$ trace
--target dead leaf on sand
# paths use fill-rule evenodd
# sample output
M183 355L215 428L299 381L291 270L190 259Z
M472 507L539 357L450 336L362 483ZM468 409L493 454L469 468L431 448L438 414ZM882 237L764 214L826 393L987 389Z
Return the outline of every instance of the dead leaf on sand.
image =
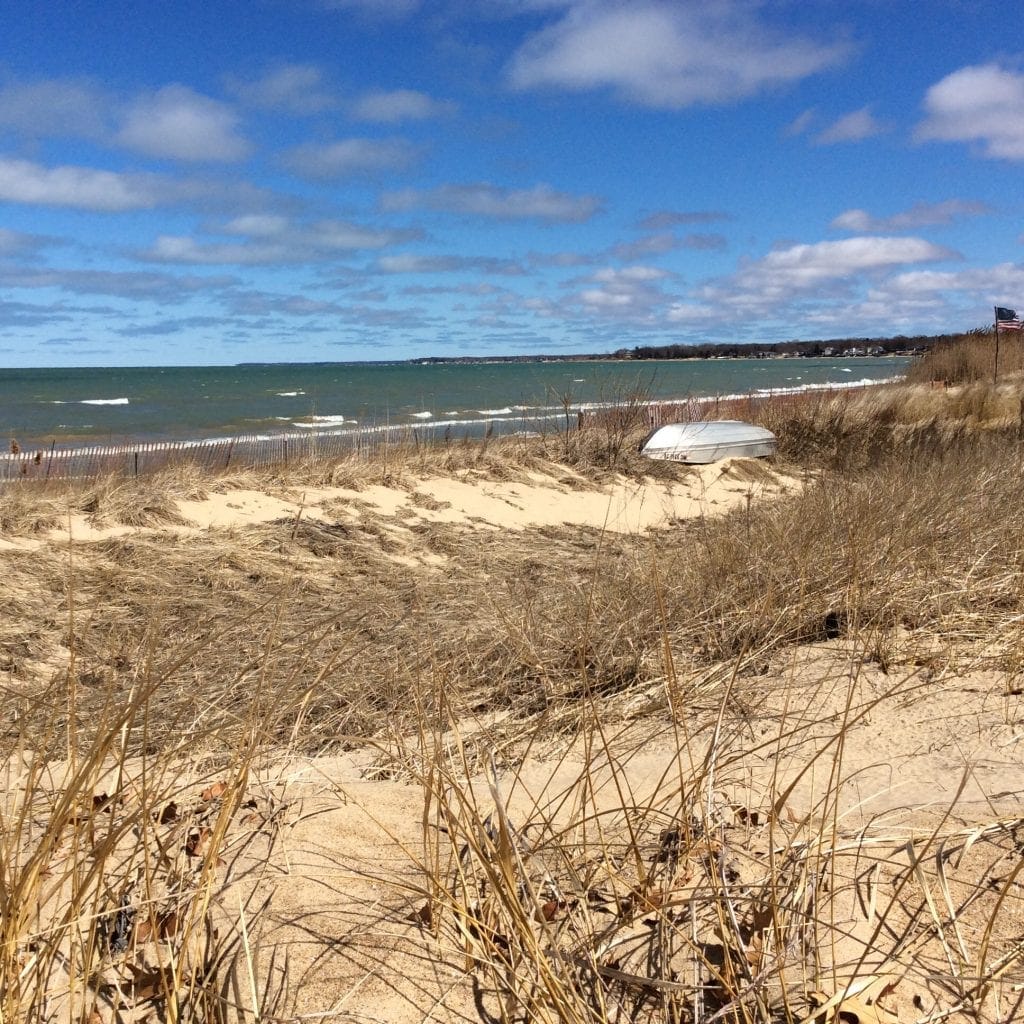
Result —
M156 814L156 819L159 824L167 824L176 821L178 817L178 807L175 801L170 801Z
M422 925L429 928L433 923L433 913L430 901L426 901L422 907L406 916L405 920Z
M899 1018L896 1013L878 1005L877 1001L893 990L902 976L895 974L882 974L855 980L845 990L832 996L820 991L808 992L808 999L814 1008L812 1013L806 1018L806 1022L819 1022L823 1024L899 1024Z

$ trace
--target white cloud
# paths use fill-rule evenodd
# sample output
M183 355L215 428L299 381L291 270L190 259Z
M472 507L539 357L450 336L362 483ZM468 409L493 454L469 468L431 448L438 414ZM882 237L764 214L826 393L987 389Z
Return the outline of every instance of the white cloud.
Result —
M147 172L117 172L72 165L49 167L30 161L0 157L0 200L34 205L64 207L104 212L149 209L165 206L189 206L206 210L248 208L267 205L275 201L270 194L245 182L226 182L192 177L178 178Z
M875 314L863 309L857 313L868 291L882 287L891 271L928 263L959 258L957 254L920 238L881 236L794 245L772 251L760 259L741 264L736 273L712 280L670 306L667 315L672 322L700 324L708 308L716 308L720 318L757 318L759 323L813 323L815 331L834 328L849 333L875 324ZM923 322L938 320L933 308ZM890 333L900 321L895 318L889 326Z
M655 311L664 305L667 297L660 287L660 282L669 277L669 273L659 268L638 265L625 268L605 268L597 271L583 282L590 287L584 287L567 298L565 304L568 308L575 308L587 314L629 319L648 323L655 317Z
M235 76L228 76L226 83L228 90L243 102L256 107L302 116L314 114L340 106L338 99L330 90L323 88L323 72L313 65L297 64L286 64L269 71L261 77L253 80L245 80Z
M449 115L455 111L456 104L446 101L436 100L424 93L406 89L371 92L361 97L352 104L351 113L354 118L364 121L383 123L394 123L410 120L422 120Z
M1005 70L994 64L965 67L947 76L929 88L923 101L927 117L917 128L916 137L921 140L979 142L984 156L1014 160L1024 160L1024 75Z
M816 42L776 32L756 19L750 6L730 2L686 5L658 0L636 0L627 6L610 0L573 0L562 19L538 32L519 49L509 67L510 83L520 89L549 86L580 90L609 87L630 101L656 107L677 108L699 103L722 103L757 94L765 89L799 80L838 63L846 51L842 45Z
M691 302L674 302L668 308L665 315L668 322L672 324L693 324L697 325L706 324L722 320L722 309L717 306Z
M668 272L658 268L639 265L620 269L608 268L597 271L592 275L594 281L613 286L620 286L624 283L646 282L663 279L668 276Z
M0 200L27 204L68 207L106 212L151 208L157 205L157 191L154 178L144 175L126 175L108 171L74 166L44 167L31 161L0 158Z
M238 117L227 105L197 93L183 85L168 85L152 94L138 97L128 107L116 139L121 145L153 157L190 161L230 162L242 159L249 154L251 146L237 131Z
M391 245L420 239L421 235L418 231L386 231L338 220L326 220L303 224L292 223L288 218L272 215L245 215L227 222L215 233L245 240L241 241L205 241L189 236L161 235L147 251L138 254L139 258L152 262L200 265L281 265L322 261L340 253L381 249Z
M985 301L991 304L1005 303L1009 298L1024 295L1024 266L1011 263L1004 263L992 267L974 268L956 271L915 270L896 275L885 282L884 294L897 293L902 296L933 296L939 293L958 292L969 292L977 296L979 302Z
M290 225L288 218L275 214L246 214L235 218L225 224L222 229L224 233L234 235L245 235L269 237L279 236L288 230Z
M282 164L294 173L304 177L324 180L362 174L403 169L414 163L420 151L405 139L384 139L350 138L327 144L308 143L293 148L282 157Z
M381 207L386 211L393 212L424 208L437 211L485 217L502 220L533 219L550 222L582 222L590 219L601 207L601 201L595 196L575 196L554 190L550 185L539 184L529 189L504 189L485 182L461 185L452 184L425 191L410 189L387 193L381 197Z
M205 244L187 236L160 235L149 250L139 254L140 258L155 262L195 265L257 265L287 262L287 250L284 246L269 244L258 245L250 242Z
M815 141L821 144L830 144L862 140L879 135L886 130L885 126L878 122L872 114L869 106L865 106L840 118L822 132L817 135Z
M985 215L992 210L983 203L952 199L933 204L921 203L916 204L908 210L882 218L875 217L862 209L853 209L845 211L834 219L831 224L832 228L860 233L871 232L880 233L913 230L923 227L946 225L959 218Z
M774 251L742 268L734 278L741 287L782 292L787 290L812 288L824 282L908 264L955 259L958 254L923 239L912 237L857 237L843 240L796 245Z

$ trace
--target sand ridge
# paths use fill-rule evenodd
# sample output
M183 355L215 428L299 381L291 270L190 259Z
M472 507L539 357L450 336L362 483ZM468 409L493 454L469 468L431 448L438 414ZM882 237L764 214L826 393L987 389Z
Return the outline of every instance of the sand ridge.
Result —
M343 521L355 524L367 510L379 518L399 520L406 527L420 523L439 523L478 528L519 531L533 527L575 525L631 534L669 525L674 521L722 514L755 501L792 493L802 485L798 479L746 459L731 459L705 466L693 467L678 480L635 479L619 476L601 485L536 472L516 481L494 480L468 472L453 476L412 477L401 486L376 484L357 489L342 487L292 487L285 492L244 488L211 493L200 499L177 500L177 509L186 524L164 524L159 528L186 536L197 530L241 529L292 517L324 523ZM71 539L82 543L128 535L140 527L91 523L85 515L72 514L68 526L52 530L46 540ZM31 549L43 540L0 539L6 550Z

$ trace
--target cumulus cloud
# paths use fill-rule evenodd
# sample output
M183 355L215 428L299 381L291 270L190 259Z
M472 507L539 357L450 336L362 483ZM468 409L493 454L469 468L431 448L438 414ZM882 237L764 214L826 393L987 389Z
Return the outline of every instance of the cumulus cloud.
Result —
M679 301L671 303L666 310L665 317L668 323L676 325L684 324L701 325L720 321L722 317L722 307L696 302Z
M981 216L992 212L990 207L981 202L952 199L936 203L918 203L905 211L881 218L873 216L863 209L852 209L843 212L830 223L832 228L860 233L880 233L913 230L923 227L946 225L960 218Z
M965 67L947 76L928 89L924 101L926 117L916 130L916 137L921 140L960 141L978 143L984 156L1013 160L1024 160L1024 75L1003 69L995 64Z
M776 250L740 269L734 281L742 287L781 293L812 288L826 282L909 264L956 259L958 254L917 237L882 237L856 237L839 241L828 241L811 244L799 244Z
M238 117L228 105L200 94L185 86L175 84L166 86L151 94L140 96L129 104L116 140L123 146L153 157L187 161L232 162L245 158L251 150L250 144L238 131Z
M860 141L881 134L887 129L875 119L868 105L841 117L826 129L817 135L815 141L821 144L832 144L846 142Z
M0 157L0 200L27 204L68 207L107 212L152 208L159 203L160 183L156 176L123 174L98 169L73 166L44 167L34 162Z
M507 73L513 87L523 89L549 86L580 90L610 88L628 100L652 107L679 108L690 105L724 103L757 94L768 88L794 82L838 63L846 52L842 44L817 42L776 31L756 18L753 6L728 2L686 5L659 0L636 0L628 6L611 0L572 0L562 18L528 39L513 57Z
M337 220L325 220L299 225L284 217L273 215L246 215L224 223L216 233L232 240L203 240L190 236L160 235L149 249L137 254L139 258L152 262L198 265L283 265L322 261L340 253L381 249L391 245L420 239L421 233L415 230L385 231Z
M408 211L418 208L504 220L533 219L548 222L585 222L601 210L601 201L595 196L575 196L557 191L547 184L539 184L529 189L506 189L486 183L444 185L432 190L407 189L384 194L380 201L381 209L390 212Z
M33 205L64 207L103 212L117 212L155 208L161 206L188 206L205 210L227 210L281 204L271 193L244 182L230 182L194 177L176 178L161 174L141 172L115 172L101 169L71 165L48 167L32 161L0 157L0 200Z
M237 76L227 76L226 83L228 90L241 101L250 106L302 116L312 115L339 106L339 101L332 91L324 87L324 77L322 71L313 65L301 64L283 64L254 79L244 79Z
M130 98L115 95L87 79L56 79L29 81L10 81L0 87L0 125L32 137L53 136L88 139L107 145L118 146L153 157L185 161L231 162L245 158L252 147L240 133L238 116L229 105L198 93L184 85L174 84Z
M456 110L456 104L446 101L436 100L422 92L405 89L387 91L377 91L366 94L352 103L350 114L357 120L381 123L394 123L413 120L423 120L450 115Z
M915 270L895 275L885 283L885 293L907 296L932 297L939 293L958 292L969 292L976 296L979 303L992 305L1004 303L1009 296L1016 296L1024 293L1024 266L1007 262L990 267L971 268L955 271Z
M419 155L419 149L406 140L397 138L387 139L351 138L326 144L308 143L293 148L281 157L283 166L302 177L324 180L407 168L415 162Z
M665 304L667 298L660 283L671 275L663 269L641 265L623 268L603 268L582 281L583 286L565 298L564 306L584 314L649 322L654 318L656 311Z

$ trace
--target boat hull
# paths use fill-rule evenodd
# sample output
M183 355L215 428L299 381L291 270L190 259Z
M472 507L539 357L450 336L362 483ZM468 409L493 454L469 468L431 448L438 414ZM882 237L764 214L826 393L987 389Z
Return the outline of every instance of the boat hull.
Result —
M778 441L773 433L761 427L739 421L701 421L703 422L669 424L656 430L641 447L641 454L653 459L683 462L693 464L706 464L734 457L760 458L775 455Z

